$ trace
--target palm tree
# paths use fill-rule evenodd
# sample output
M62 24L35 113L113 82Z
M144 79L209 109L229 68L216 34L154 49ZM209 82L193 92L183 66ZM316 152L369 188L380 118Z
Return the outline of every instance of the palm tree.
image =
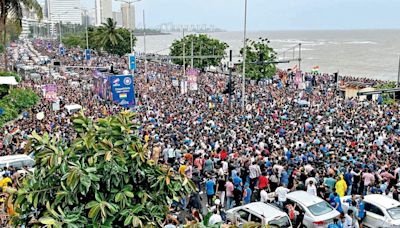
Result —
M37 13L39 19L42 19L43 16L41 7L37 0L0 0L0 31L2 35L0 38L5 49L7 40L7 31L6 27L7 23L7 20L12 19L16 20L20 26L22 26L23 10L25 8L29 10L34 9ZM4 52L5 69L7 70L8 61L7 57L7 53L6 48Z
M102 24L97 30L95 36L95 38L100 47L107 50L114 49L119 43L119 42L123 40L123 38L118 32L118 28L117 30L116 25L117 23L111 18L107 18L106 22L102 23Z

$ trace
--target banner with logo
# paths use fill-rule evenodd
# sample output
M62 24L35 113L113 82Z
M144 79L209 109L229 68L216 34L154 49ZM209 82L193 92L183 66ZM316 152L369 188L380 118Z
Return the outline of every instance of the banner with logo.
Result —
M187 81L189 89L190 90L194 91L198 89L197 78L197 77L199 73L199 71L195 69L189 69L187 72Z
M57 85L55 84L46 84L44 88L45 95L45 99L48 101L52 101L53 102L57 100Z
M117 75L113 76L110 76L110 80L112 96L112 100L120 105L124 107L130 107L135 105L134 83L133 76L131 75Z

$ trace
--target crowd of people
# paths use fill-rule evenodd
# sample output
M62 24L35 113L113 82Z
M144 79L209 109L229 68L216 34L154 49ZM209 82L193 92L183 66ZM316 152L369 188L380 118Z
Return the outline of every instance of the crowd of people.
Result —
M140 135L149 149L149 158L160 164L168 164L181 174L186 176L196 184L197 191L171 206L178 217L169 216L164 227L170 227L190 221L200 221L210 208L216 209L209 223L226 222L225 210L255 201L272 202L290 214L295 205L286 203L286 196L290 191L303 190L324 199L343 215L330 227L338 227L343 223L347 227L360 227L366 212L361 201L350 201L351 210L344 214L339 197L352 194L363 195L374 193L388 195L398 200L397 184L400 179L399 153L400 133L398 105L387 106L374 101L359 101L355 98L345 99L337 95L335 77L327 74L305 75L308 80L307 89L301 89L288 72L282 72L270 80L246 84L245 108L242 107L241 80L235 77L231 105L225 87L227 76L220 73L200 72L197 76L198 89L181 94L181 87L174 84L172 78L183 79L183 70L178 66L166 63L147 62L148 75L144 75L143 62L139 62L135 75L135 84L137 103L137 117L141 124ZM47 132L67 141L74 140L75 134L71 128L70 115L62 108L68 104L79 104L83 106L87 115L96 118L113 114L121 110L119 106L98 98L94 92L84 84L92 84L92 70L73 68L79 74L78 79L56 80L49 75L44 74L39 83L43 85L51 83L57 85L57 93L60 98L60 111L52 111L50 102L42 96L40 102L26 116L0 129L0 150L2 155L23 153L28 141L28 135L34 130L40 134ZM127 68L126 59L115 56L93 54L89 63L85 61L78 49L70 49L64 57L49 53L45 44L33 43L36 50L59 60L64 65L74 66L83 65L109 67L112 63L115 70L121 72ZM41 94L37 81L27 80L20 83L19 87L32 88ZM374 80L343 77L342 82L356 81L375 84L380 82ZM294 227L302 227L302 215L291 216ZM77 80L82 83L74 87L70 85L70 80ZM35 115L40 112L44 113L45 119L38 120Z

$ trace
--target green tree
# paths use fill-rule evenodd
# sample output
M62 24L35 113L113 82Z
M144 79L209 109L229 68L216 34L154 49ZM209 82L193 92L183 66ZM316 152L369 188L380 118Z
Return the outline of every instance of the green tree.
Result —
M79 46L83 48L84 47L86 47L86 42L82 36L82 34L70 34L62 37L62 42L64 46L68 48L75 47Z
M188 35L183 38L179 40L175 40L172 44L170 48L170 56L183 56L183 48L185 45L185 56L186 66L191 65L192 42L193 40L193 55L196 56L207 56L215 55L221 57L215 58L200 59L198 58L194 59L194 68L203 68L209 66L218 66L222 59L225 54L225 50L229 47L226 43L222 42L217 39L211 38L203 33L198 35ZM181 58L179 59L172 59L173 63L183 65L183 59Z
M269 45L269 40L260 37L258 41L251 40L247 39L246 54L246 77L250 78L254 80L259 80L262 78L269 78L275 75L276 71L276 65L273 63L267 63L276 60L276 53ZM260 55L264 60L264 64L260 64ZM238 69L241 73L243 64L240 64ZM243 56L243 48L239 51Z
M397 83L393 81L385 83L383 83L379 84L373 87L379 90L384 89L392 89L397 87ZM396 103L395 99L392 98L392 97L394 94L385 93L381 94L381 95L383 99L383 104L392 105Z
M41 227L45 225L53 225L53 227L141 227L147 225L160 226L164 219L173 200L177 201L191 192L195 187L192 181L174 172L171 167L159 165L148 159L146 146L142 146L136 134L138 128L133 122L135 116L132 112L126 111L114 116L110 116L103 119L93 120L81 114L73 120L75 129L78 135L74 142L68 145L55 138L51 138L47 133L42 136L32 133L32 140L36 163L34 174L29 174L13 196L16 211L19 215L14 217L13 221L16 226L23 224L35 227Z
M113 54L123 55L130 52L130 33L127 29L121 28L116 28L116 23L113 19L109 18L102 25L94 30L94 40L98 45L97 47L102 49L107 52ZM133 45L134 47L134 42Z
M42 9L40 5L37 0L2 0L0 3L0 31L2 35L1 40L4 47L6 47L7 37L7 29L6 25L8 24L8 20L12 19L18 21L20 28L22 24L23 10L24 8L29 9L34 9L37 13L40 20L42 17ZM8 64L8 59L7 52L4 52L4 57L5 67L7 70Z
M0 109L3 109L4 113L0 117L0 127L6 123L16 118L22 111L30 108L36 104L39 100L39 96L31 89L10 89L10 93L0 99Z

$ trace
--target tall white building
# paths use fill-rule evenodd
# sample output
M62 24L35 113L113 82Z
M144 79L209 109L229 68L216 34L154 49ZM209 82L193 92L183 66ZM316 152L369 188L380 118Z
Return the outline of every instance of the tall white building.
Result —
M96 25L100 25L106 21L108 17L109 18L113 18L112 9L112 0L95 0L95 8L96 14L95 12L96 18Z
M135 8L133 4L132 4L125 3L121 5L122 19L122 26L130 30L134 30L135 28Z
M51 21L56 22L60 21L64 23L81 24L82 24L81 15L80 4L80 0L46 0L47 12L44 14L48 13L49 18Z
M122 27L122 13L120 12L114 12L112 13L113 15L114 22L115 20L117 23L117 27Z

